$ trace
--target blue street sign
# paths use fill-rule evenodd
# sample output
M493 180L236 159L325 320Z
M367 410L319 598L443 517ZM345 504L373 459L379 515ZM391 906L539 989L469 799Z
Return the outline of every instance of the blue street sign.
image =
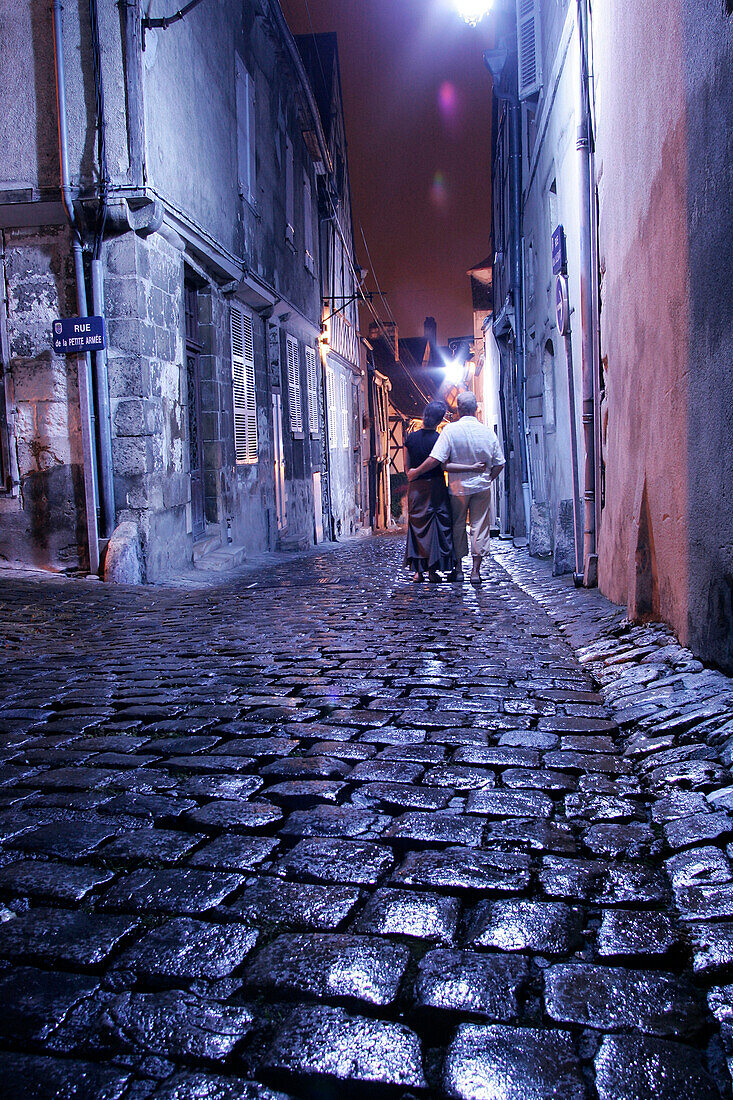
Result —
M552 251L553 275L565 274L567 265L566 242L563 226L559 225L554 231L552 235Z
M52 325L52 338L54 351L64 354L81 353L88 351L97 351L105 348L105 331L104 318L99 316L75 317L55 320Z

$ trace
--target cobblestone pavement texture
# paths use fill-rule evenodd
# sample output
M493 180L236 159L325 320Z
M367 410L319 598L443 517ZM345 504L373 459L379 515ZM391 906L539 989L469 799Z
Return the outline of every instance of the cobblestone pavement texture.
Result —
M101 587L78 581L5 580L0 591L0 745L0 1065L8 1100L260 1100L344 1097L449 1097L467 1100L698 1100L731 1095L727 1058L733 1057L733 780L733 694L730 680L701 666L660 626L633 627L597 593L580 592L521 551L499 543L482 587L411 584L401 567L402 540L381 537L298 558L203 591Z

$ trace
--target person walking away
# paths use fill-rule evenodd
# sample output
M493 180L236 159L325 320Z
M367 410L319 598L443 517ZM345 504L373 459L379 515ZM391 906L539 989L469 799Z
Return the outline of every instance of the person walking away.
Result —
M452 536L452 515L443 470L437 465L408 484L408 526L405 564L414 570L413 581L417 583L424 581L424 571L428 571L430 581L435 583L441 581L437 571L452 572L456 566ZM409 434L405 441L405 467L407 471L420 465L430 454L440 435L436 429L445 415L446 406L439 402L430 402L424 410L422 428Z
M477 587L481 585L481 562L489 550L491 485L504 468L505 459L495 432L477 419L477 401L473 392L463 392L456 397L459 419L452 424L447 425L436 441L429 456L416 468L408 471L409 483L442 465L448 470L454 549L458 563L451 579L463 581L462 560L468 553L467 520L471 529L471 552L473 561L470 582Z

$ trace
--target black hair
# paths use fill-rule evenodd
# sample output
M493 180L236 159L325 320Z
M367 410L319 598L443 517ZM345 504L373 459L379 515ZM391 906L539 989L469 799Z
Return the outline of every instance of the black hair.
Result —
M423 424L426 429L435 429L444 417L446 412L446 407L444 403L439 401L432 401L426 407L423 414Z

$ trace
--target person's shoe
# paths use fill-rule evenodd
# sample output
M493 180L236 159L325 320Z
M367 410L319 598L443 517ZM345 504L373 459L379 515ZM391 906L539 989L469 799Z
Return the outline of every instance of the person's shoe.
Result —
M431 569L428 574L430 582L435 584L440 583L442 579L439 573L435 569Z
M464 575L463 571L459 569L455 569L448 575L448 579L452 582L462 583L464 579Z
M422 583L424 580L424 575L420 572L416 572L412 579L413 583Z
M470 576L470 584L474 587L482 587L482 581L480 573L472 572Z

